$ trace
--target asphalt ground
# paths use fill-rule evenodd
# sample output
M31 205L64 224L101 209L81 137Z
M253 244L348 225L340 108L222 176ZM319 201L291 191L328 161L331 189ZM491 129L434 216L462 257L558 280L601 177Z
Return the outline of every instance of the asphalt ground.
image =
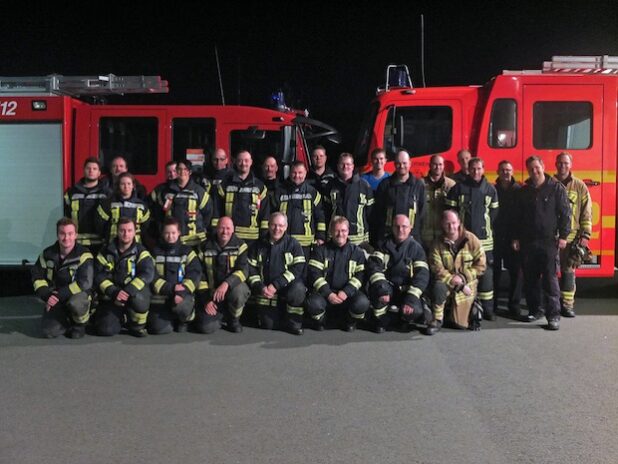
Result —
M209 336L190 333L136 339L124 334L111 338L88 336L80 340L39 338L39 318L42 307L31 295L0 298L0 463L281 463L300 462L323 463L618 463L618 336L618 312L615 281L589 283L580 279L576 319L563 319L559 332L544 331L545 319L531 324L500 316L496 322L484 322L480 333L445 330L430 338L413 331L376 334L359 329L355 333L306 331L301 337L247 327L241 335L221 331Z

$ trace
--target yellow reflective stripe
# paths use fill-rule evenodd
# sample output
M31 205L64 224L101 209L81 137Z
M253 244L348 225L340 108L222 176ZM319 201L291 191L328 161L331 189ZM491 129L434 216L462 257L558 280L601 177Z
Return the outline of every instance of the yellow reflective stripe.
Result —
M231 192L225 192L225 203L224 208L226 217L227 216L232 217L234 194Z
M283 274L283 276L288 282L292 282L295 278L294 274L291 272L286 270Z
M146 323L148 315L148 312L143 313L139 313L131 310L129 310L129 315L132 321L139 325L142 325Z
M84 324L87 323L90 317L90 311L86 311L84 315L71 314L71 319L75 322L80 324Z
M372 276L371 275L369 280L370 284L373 284L379 281L386 280L385 276L384 274L380 272L376 272Z
M321 221L317 223L317 230L320 231L326 231L326 223Z
M104 294L106 290L114 285L112 281L108 279L105 280L100 283L100 289Z
M81 265L85 262L90 259L94 259L93 255L89 252L84 252L80 257L80 259L79 264Z
M446 198L445 198L444 202L446 206L455 207L457 206L457 200L453 200Z
M156 294L160 293L162 289L166 282L164 279L157 279L154 284L153 287Z
M253 240L257 239L259 234L259 230L257 228L253 227L237 226L235 229L237 236L242 239L248 239Z
M105 212L101 204L97 208L97 212L102 219L106 221L107 221L110 219L109 215Z
M356 289L360 289L362 285L362 284L356 277L352 277L349 281L349 284L356 288Z
M200 281L198 287L199 290L207 290L209 288L208 283L207 281Z
M482 292L478 292L478 296L479 300L485 301L489 301L493 300L494 293L493 290L492 291Z
M76 224L78 223L79 215L79 201L77 200L72 200L71 203L71 217Z
M243 282L246 280L246 276L245 276L244 272L239 270L240 271L235 271L235 272L231 274L235 276L242 282Z
M248 282L251 284L261 281L260 276L255 275L248 277Z
M313 286L316 291L317 291L325 285L327 285L327 282L325 278L324 277L320 277L316 279Z
M73 282L68 287L72 295L74 295L81 292L81 288L80 288L78 283L77 282Z
M288 304L286 308L288 314L289 313L290 314L303 315L303 309L302 305L301 307L292 306Z
M428 264L424 261L414 261L413 263L413 267L416 268L422 268L429 269L429 268Z
M422 295L422 290L416 287L410 286L407 291L407 293L412 295L415 296L420 299Z
M50 286L49 285L47 281L42 279L37 279L39 280L35 280L33 284L34 290L35 292L41 288L46 287Z
M387 307L385 304L385 306L378 308L374 308L373 310L373 314L377 317L379 317L385 315L387 311Z
M183 281L183 284L189 292L194 293L195 291L195 285L192 281L187 279Z
M292 259L291 263L287 263L290 264L296 264L305 263L306 261L304 256L297 256Z
M319 261L314 259L310 259L308 265L316 268L320 270L324 270L325 268L324 264L323 263Z
M145 286L145 285L144 281L137 277L135 278L128 284L134 287L138 290L142 290Z
M257 296L259 297L255 297L255 300L258 305L263 306L277 306L277 298L269 299L262 297Z

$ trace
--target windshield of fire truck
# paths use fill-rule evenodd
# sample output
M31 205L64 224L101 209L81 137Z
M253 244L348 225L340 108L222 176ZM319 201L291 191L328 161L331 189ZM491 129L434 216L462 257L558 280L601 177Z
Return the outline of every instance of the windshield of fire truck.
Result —
M246 150L252 154L254 172L259 172L259 166L261 166L264 159L269 155L274 155L280 164L283 154L283 148L282 144L283 138L280 130L234 130L230 132L230 146L232 155L236 155L239 151Z
M453 114L452 108L448 106L409 106L405 107L390 107L384 131L383 145L386 151L388 160L394 160L396 153L401 150L406 150L412 157L428 155L445 152L451 148L452 142Z
M356 164L360 166L364 165L368 159L368 152L371 141L371 137L378 112L379 106L379 102L373 102L370 106L363 121L357 142L357 144L354 152Z

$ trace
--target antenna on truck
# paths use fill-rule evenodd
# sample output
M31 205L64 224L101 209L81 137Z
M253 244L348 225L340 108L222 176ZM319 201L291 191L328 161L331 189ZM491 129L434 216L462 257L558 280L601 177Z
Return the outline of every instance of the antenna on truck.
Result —
M421 64L422 82L422 86L426 88L425 77L425 60L424 39L424 15L422 14L420 15L421 27Z
M219 82L222 105L225 105L225 101L223 88L221 72L219 60L218 51L216 44L215 47L215 55L218 74L218 78Z

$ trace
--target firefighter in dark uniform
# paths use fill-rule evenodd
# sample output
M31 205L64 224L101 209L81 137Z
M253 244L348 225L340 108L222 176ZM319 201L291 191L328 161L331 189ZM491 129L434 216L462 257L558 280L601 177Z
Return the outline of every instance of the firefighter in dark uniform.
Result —
M248 275L248 246L235 235L233 221L225 216L219 219L216 230L216 236L203 244L200 250L200 260L203 267L202 280L199 285L196 324L197 331L203 333L212 333L218 329L223 321L228 331L235 333L243 332L240 320L246 303L251 293L246 283Z
M545 174L543 160L537 156L531 156L525 162L530 177L518 192L516 213L513 230L514 234L513 247L516 251L521 249L526 300L529 311L527 320L531 322L541 318L540 309L544 293L546 302L545 315L548 321L547 330L558 330L560 321L560 289L557 274L557 253L566 247L570 230L571 212L566 190L560 182Z
M109 336L119 334L125 321L130 334L137 337L143 337L147 335L146 326L151 297L150 286L154 278L155 271L152 257L145 247L135 241L135 224L131 218L121 218L118 227L118 236L98 254L95 269L95 286L100 291L101 302L95 314L95 328L98 335Z
M416 240L420 240L421 225L424 212L425 196L424 184L410 173L410 155L404 150L400 150L395 161L395 174L381 182L376 193L373 222L372 245L377 246L386 239L390 233L395 215L402 214L408 216L412 229L412 234Z
M237 236L250 245L260 237L260 230L265 231L268 226L267 217L267 190L263 182L251 172L252 160L251 154L247 151L241 151L236 156L236 170L232 170L218 186L216 216L212 224L216 226L217 218L223 216L229 216L234 223Z
M444 158L439 155L433 155L430 159L430 168L428 174L422 180L425 186L425 215L423 219L421 235L421 243L426 251L430 249L434 241L442 235L442 214L445 208L445 201L449 191L455 184L454 180L444 175Z
M123 156L118 155L111 160L110 167L110 177L105 177L100 180L105 185L108 190L113 191L117 190L119 178L121 174L129 172L127 162ZM138 198L143 201L147 200L148 196L146 188L136 179L134 179L134 187Z
M335 178L335 173L327 164L328 159L327 157L326 150L323 146L319 145L313 149L311 156L312 165L308 177L308 182L324 196L327 185Z
M178 160L176 166L178 177L164 188L157 199L159 210L165 217L173 217L178 220L181 228L181 242L195 248L206 239L207 231L213 216L213 208L209 193L191 178L191 163L186 160Z
M232 171L228 166L228 159L227 154L223 148L217 148L213 154L207 166L204 170L204 175L211 189L209 193L214 198L216 195L218 186L227 175Z
M96 218L98 206L111 195L111 191L100 181L101 170L100 169L100 164L97 158L91 157L86 159L84 166L84 177L64 194L64 215L71 218L78 226L78 243L87 247L95 254L103 243L103 238L97 230L97 222Z
M343 216L349 220L349 234L348 238L351 243L358 245L369 242L369 221L374 203L374 197L372 187L354 171L354 159L351 153L343 153L339 156L338 165L338 176L331 181L326 188L324 199L327 221L336 216Z
M357 321L362 320L369 307L369 300L361 290L364 283L365 269L365 252L359 247L348 240L349 228L349 222L344 216L334 216L331 221L329 230L331 238L327 243L314 249L311 255L308 268L308 285L311 290L306 303L307 313L314 322L314 327L318 330L324 330L327 317L342 323L343 330L350 332L356 329Z
M180 333L187 331L188 323L194 319L195 293L201 279L201 266L196 253L189 246L180 243L180 226L176 218L169 217L164 220L160 244L154 247L152 254L155 266L155 278L151 285L152 293L151 306L147 323L149 334L164 334L171 333L174 329Z
M484 162L479 158L473 158L468 162L469 175L463 183L459 183L450 189L445 202L446 207L458 210L459 216L467 231L472 232L480 241L486 256L487 269L478 281L478 296L483 308L483 318L489 320L495 320L493 282L493 226L498 213L499 202L496 190L486 179L484 175Z
M302 278L305 272L306 260L301 245L292 237L286 233L287 227L287 217L282 213L276 212L271 215L268 225L268 237L262 239L250 248L248 261L249 265L249 274L248 283L251 288L257 308L259 324L261 328L272 330L282 326L283 300L287 303L285 309L286 317L285 326L289 332L298 335L302 335L303 304L306 293L306 288Z
M276 190L280 188L282 184L279 179L278 174L279 167L277 161L275 157L271 155L265 157L261 167L262 171L262 179L267 189L269 195L273 195Z
M297 240L303 248L306 259L308 259L311 246L315 244L320 245L324 243L326 236L326 226L322 198L319 192L306 181L307 170L303 162L297 161L291 167L290 176L279 189L275 191L271 198L270 212L275 212L279 211L287 215L288 221L288 228L287 233Z
M159 202L159 198L162 198L163 192L170 187L177 177L176 165L176 161L173 160L166 163L165 170L166 180L156 186L148 196L148 205L151 217L147 233L144 237L144 242L149 249L153 248L158 242L160 238L160 228L165 218L165 214Z
M71 338L82 338L85 333L85 325L88 321L90 316L90 294L93 283L93 256L87 248L77 243L77 226L74 221L68 218L62 218L56 223L57 235L57 242L44 250L35 263L31 270L34 290L36 294L45 304L45 310L42 319L42 333L47 338L54 338L64 334Z
M509 161L504 160L498 164L498 178L495 185L500 205L494 228L494 277L494 305L497 310L497 297L503 265L507 270L509 275L508 304L509 311L514 317L520 318L520 305L523 277L521 273L521 264L520 253L513 250L511 245L512 239L512 220L516 212L516 197L521 185L512 177L513 167Z
M150 211L145 200L138 197L134 186L135 179L132 174L126 172L119 175L116 186L116 190L112 196L101 203L97 209L97 223L99 232L104 238L105 243L108 243L117 236L117 232L118 222L121 217L128 217L134 220L137 228L136 233L136 241L142 242L142 231L146 231L150 220Z
M383 333L389 324L388 306L396 305L400 320L407 326L411 324L428 324L432 319L431 314L425 314L421 298L423 293L429 284L430 274L426 256L422 246L411 236L411 226L407 215L397 215L394 220L392 230L392 237L385 241L381 247L370 255L367 264L367 272L369 276L369 292L374 320L374 332Z

